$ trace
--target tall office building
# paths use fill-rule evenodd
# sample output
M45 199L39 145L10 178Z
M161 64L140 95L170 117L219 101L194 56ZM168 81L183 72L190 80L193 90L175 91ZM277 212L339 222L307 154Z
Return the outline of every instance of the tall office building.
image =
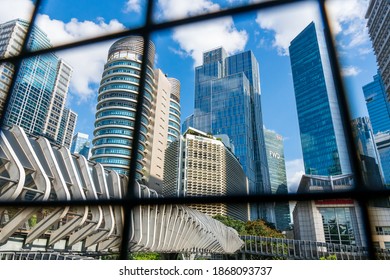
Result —
M167 140L168 140L168 144L179 139L180 138L181 130L180 120L181 118L180 95L180 84L179 80L176 79L171 77L167 77L171 85L171 86L169 109L168 135Z
M363 86L363 90L370 119L372 124L375 140L379 155L381 164L384 181L386 186L390 187L390 102L387 97L385 89L380 73L379 72L373 77L373 81Z
M91 160L97 161L107 168L112 169L122 174L128 174L129 169L134 126L134 121L140 80L140 75L144 42L141 36L131 36L117 41L111 47L108 53L108 59L105 66L99 91ZM158 192L162 191L164 168L164 153L168 143L179 138L180 134L180 83L177 79L168 77L159 69L153 70L154 63L155 49L153 42L148 42L149 56L147 60L147 72L143 104L140 139L138 149L136 175L138 180L142 180L151 188Z
M8 106L5 112L5 124L10 125L14 124L23 127L26 132L37 135L43 135L53 142L59 144L63 144L69 147L70 143L69 139L64 139L65 135L73 132L71 124L68 124L66 118L70 121L75 120L75 116L73 112L69 118L69 110L65 108L65 104L72 71L71 67L53 53L48 54L36 56L22 60L17 77L15 77L15 82ZM2 39L0 42L0 54L4 57L15 56L20 52L23 39L26 35L29 22L18 19L0 25L0 35ZM32 51L51 47L50 41L46 34L34 25L26 46ZM0 66L0 76L2 77L0 83L0 111L9 90L10 79L14 71L12 64L5 63Z
M379 72L373 77L373 81L363 86L363 91L364 95L374 134L381 132L390 131L390 102L387 98L385 88L380 74Z
M78 154L82 155L87 159L89 159L91 155L91 142L89 139L89 135L87 134L82 133L78 132L79 133L74 134L72 139L72 143L70 148L70 152L73 154Z
M189 116L183 121L181 129L181 133L183 134L187 131L189 127L194 127L194 114L192 114Z
M193 128L189 128L185 134L178 140L170 144L166 151L166 157L164 171L164 182L163 195L167 197L172 196L177 196L181 197L190 196L212 196L235 195L245 195L248 193L246 176L237 158L225 144L218 138L209 135ZM239 204L214 203L212 204L197 204L190 206L210 216L219 215L229 216L240 220L247 221L249 217L249 211L247 203Z
M351 174L351 168L343 126L341 120L340 109L337 100L336 91L332 76L329 60L323 35L312 22L298 35L291 41L289 49L298 117L299 121L300 134L305 170L305 174L326 175Z
M360 117L352 120L352 124L353 134L354 140L357 147L358 158L361 165L362 175L364 181L366 185L373 189L383 189L383 178L380 161L380 157L376 146L373 132L371 126L370 119L367 117Z
M389 34L390 26L390 0L370 0L368 9L366 13L368 32L370 36L373 46L377 61L378 66L383 79L388 100L390 100L390 38Z
M89 135L84 133L78 132L72 136L72 144L70 150L71 153L79 153L79 152L85 144L86 143L89 141Z
M98 102L96 108L96 117L91 160L101 163L107 168L114 170L122 174L128 174L130 162L131 149L132 143L138 93L140 82L140 75L144 43L143 38L139 36L131 36L116 41L109 49L107 61L104 68L98 94ZM144 160L146 150L150 149L147 142L150 129L150 118L152 114L153 103L155 100L154 77L153 69L155 53L154 43L150 42L147 45L149 49L147 61L147 73L145 82L145 86L139 142L136 167L136 176L139 180L143 176L145 164Z
M384 180L385 186L390 189L390 131L386 131L388 132L381 133L377 133L375 136L375 140L380 158Z
M19 20L15 20L0 24L0 57L6 58L18 55L20 53L23 41L26 35L28 24L28 22L23 21ZM9 63L2 63L0 66L0 116L3 114L4 104L8 94L11 81L14 72L14 68L13 64Z
M156 69L154 72L156 92L150 119L150 132L148 135L150 151L146 153L144 160L145 166L144 179L147 183L148 187L153 189L160 193L162 192L164 171L165 151L168 144L173 141L179 139L180 135L180 82L173 78L168 78L160 69Z
M72 70L70 66L62 60L59 60L57 67L57 75L55 81L50 102L49 109L47 113L47 117L44 126L43 133L47 138L51 139L55 142L59 143L64 142L59 135L61 129L61 120L68 117L68 113L69 109L65 108L65 104L69 87ZM70 126L67 132L64 133L67 135L72 135L74 131L74 126ZM66 143L69 144L69 140L67 137ZM74 125L76 121L75 119Z
M195 101L193 123L195 128L210 134L227 134L235 147L235 152L249 180L249 190L250 194L270 193L270 185L264 140L260 96L260 85L259 66L254 54L250 51L228 56L222 47L203 53L203 65L196 67L195 72ZM272 214L266 212L272 210L269 206L251 204L251 219L263 218L268 219Z
M272 194L288 194L285 160L284 155L284 149L283 140L282 136L271 130L264 128L264 133L269 171L271 186ZM290 210L289 203L284 203L280 202L275 204L275 227L280 230L284 230L289 229L291 221L290 214Z
M63 113L61 119L58 136L56 142L57 144L70 148L72 143L72 136L73 136L76 125L77 119L77 113L76 113L70 109L66 108L64 108Z

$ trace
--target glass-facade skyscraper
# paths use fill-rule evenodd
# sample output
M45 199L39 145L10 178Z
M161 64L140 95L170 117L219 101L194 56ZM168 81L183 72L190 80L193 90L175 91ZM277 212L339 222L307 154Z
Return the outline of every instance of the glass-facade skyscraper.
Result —
M369 117L360 117L353 120L352 121L353 137L358 150L358 158L360 162L361 166L362 174L363 179L366 185L373 189L383 189L383 177L381 168L380 159L376 145Z
M385 185L390 187L390 105L380 73L379 72L373 77L373 81L363 86L363 90L369 115L371 122L377 148L379 153L381 164Z
M43 135L52 142L60 145L64 145L69 148L71 139L65 137L73 134L77 115L73 112L65 107L66 100L72 72L72 68L53 53L46 53L48 54L30 57L22 60L8 104L4 120L7 125L19 125L28 133L36 135ZM21 44L26 34L29 22L19 19L0 24L0 36L2 39L0 43L0 56L5 57L16 56L21 50ZM43 49L52 47L47 35L38 27L32 25L32 31L27 42L27 48L32 51ZM9 63L5 63L0 66L0 115L10 84L10 78L13 74L14 70L13 66Z
M91 159L102 164L107 168L114 170L122 174L128 174L129 168L137 101L140 81L140 75L144 42L142 37L138 36L131 36L116 41L109 49L107 61L105 65L99 90L94 133L92 154ZM150 42L148 43L149 55L147 59L147 73L145 83L145 87L141 125L140 140L138 149L136 175L138 179L142 178L145 165L144 160L148 130L155 92L154 87L154 74L153 70L155 51L154 43Z
M260 98L260 86L259 65L253 53L248 51L228 56L222 47L203 53L203 65L196 67L195 72L195 98L193 124L195 128L214 135L227 134L235 148L235 154L238 158L249 180L249 194L270 193L270 185L264 140ZM267 212L269 207L259 207L251 204L251 219L266 218L270 216Z
M335 86L333 80L328 55L324 38L322 32L319 32L314 23L312 22L298 35L291 41L289 49L294 87L299 124L301 141L305 170L305 174L321 175L325 176L343 174L351 174L351 168L343 126L341 120L340 110L337 99Z
M379 72L373 77L373 81L363 86L363 91L367 107L371 122L372 127L374 134L381 132L390 131L390 103L387 97L385 89L380 73Z
M266 147L271 187L272 194L288 194L287 183L286 168L285 164L283 139L282 136L271 130L264 128L264 135ZM289 229L291 221L290 214L290 210L289 203L281 202L275 204L275 227L280 230L284 230Z

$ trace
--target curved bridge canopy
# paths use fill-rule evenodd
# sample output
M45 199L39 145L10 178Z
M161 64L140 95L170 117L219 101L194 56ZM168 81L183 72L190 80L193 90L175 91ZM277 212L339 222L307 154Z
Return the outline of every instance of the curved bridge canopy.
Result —
M20 127L14 126L8 129L2 129L0 135L0 251L25 249L36 250L45 250L49 248L53 250L92 251L116 251L120 246L124 215L122 207L106 205L102 206L75 206L39 208L31 207L2 207L1 201L56 201L114 199L122 198L128 185L128 178L113 171L104 169L101 164L88 161L82 155L72 155L66 147L52 146L45 137L28 137ZM146 205L134 207L131 213L131 237L129 242L131 251L177 252L187 252L232 253L240 249L243 243L235 230L197 211L183 205ZM137 183L134 187L138 197L158 197L157 192Z

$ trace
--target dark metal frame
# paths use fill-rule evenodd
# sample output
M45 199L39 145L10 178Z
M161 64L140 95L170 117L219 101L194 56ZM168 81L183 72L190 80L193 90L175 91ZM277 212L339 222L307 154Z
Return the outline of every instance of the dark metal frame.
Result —
M373 245L368 210L368 204L370 200L390 196L390 190L372 190L364 184L360 166L357 156L355 144L353 140L349 109L334 42L329 23L329 18L325 4L328 0L270 0L222 10L217 12L170 21L158 23L154 22L152 17L156 0L148 0L146 4L146 13L144 25L140 27L116 33L54 47L49 49L43 49L32 52L27 49L27 39L24 40L21 53L17 56L8 58L1 58L0 63L9 62L13 64L15 71L13 77L17 76L22 59L34 56L65 50L72 48L114 39L125 36L136 35L142 35L145 41L149 40L152 33L188 24L234 15L240 15L250 12L301 2L317 2L321 14L333 77L336 86L347 143L352 166L355 176L356 188L352 191L345 191L334 193L277 194L273 195L267 194L245 196L191 197L182 198L170 197L156 199L146 198L137 198L132 190L135 180L136 161L132 160L130 164L129 184L127 194L123 199L79 201L47 201L43 202L25 201L0 201L0 206L16 206L35 207L81 205L108 205L123 206L125 214L124 228L120 252L120 259L127 259L129 250L130 222L130 209L136 205L157 204L172 204L210 203L221 202L229 203L256 202L277 202L315 200L320 199L351 198L356 200L361 206L369 259L377 259ZM144 92L146 72L146 60L148 56L148 48L144 48L143 62L141 72L141 81L139 89L131 158L136 158L141 122L141 111ZM35 22L39 7L45 2L41 0L36 0L30 22ZM9 92L13 90L16 78L12 78ZM6 109L10 99L10 94L8 94L5 104ZM31 34L32 29L30 24L26 38ZM0 124L4 124L4 113L0 120Z

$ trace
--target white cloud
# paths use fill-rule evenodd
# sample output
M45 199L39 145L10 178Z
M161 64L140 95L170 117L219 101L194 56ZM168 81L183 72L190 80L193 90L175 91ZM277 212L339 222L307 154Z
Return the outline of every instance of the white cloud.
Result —
M318 24L320 23L319 9L317 5L306 1L305 3L298 3L291 5L286 5L281 8L259 12L256 21L260 28L274 32L274 36L273 47L275 47L280 55L288 55L288 47L292 39L298 35L312 20ZM368 0L333 0L327 2L327 7L333 34L345 36L342 38L338 37L340 44L343 48L349 48L359 46L368 42L368 35L366 27L366 22L364 18L368 3Z
M76 94L78 98L72 99L78 102L88 100L92 97L96 90L94 88L99 82L101 77L103 66L107 57L107 52L112 42L106 42L97 44L58 53L58 57L62 58L72 66L73 70L73 74L71 80L71 91ZM77 41L120 31L125 29L124 25L116 20L112 20L107 23L101 17L94 21L80 21L75 18L66 23L60 20L52 19L47 15L43 14L38 14L36 23L48 36L53 46ZM33 1L29 0L1 0L0 19L4 22L18 18L29 20L32 11L34 7Z
M369 1L367 0L351 0L347 1L343 0L332 0L327 2L328 13L330 17L330 21L334 34L340 34L347 37L343 45L348 48L359 46L368 42L369 40L368 31L366 27L366 23L365 14L366 13Z
M297 191L301 178L304 173L304 166L303 159L296 159L294 160L286 161L287 184L290 193L294 193Z
M220 10L220 6L208 0L193 0L189 1L177 0L158 0L158 4L161 11L161 16L166 20L173 20L183 18L188 16L192 16L214 12Z
M248 33L244 30L237 30L232 17L227 17L221 19L184 26L174 29L172 37L179 45L182 50L193 58L196 66L202 64L202 60L203 52L220 46L224 47L228 54L232 54L243 50L248 40ZM171 0L159 0L159 6L163 18L169 20L202 14L210 12L214 12L220 9L219 5L207 0L195 0L191 1Z
M73 69L73 73L70 86L73 93L76 93L81 101L86 101L94 94L93 84L99 83L102 74L103 66L106 61L108 49L113 42L104 42L98 44L90 45L62 52L57 55L62 58L71 65ZM58 20L52 19L47 15L38 15L37 20L37 24L48 36L53 45L58 45L98 36L109 33L117 32L126 28L116 20L111 20L108 24L100 17L97 22L87 21L80 21L73 19L67 23Z
M358 67L350 66L346 67L345 67L341 69L341 72L342 76L347 77L353 76L357 76L361 71Z
M182 27L175 29L173 36L173 39L180 45L181 49L190 55L194 59L195 65L200 65L202 62L203 52L218 47L223 46L229 55L240 51L244 50L249 35L243 30L240 31L235 28L232 18L225 18L223 19L219 19L212 22L200 23Z
M258 13L256 20L260 28L274 32L274 40L272 44L278 51L279 55L288 55L288 48L291 41L296 36L312 21L319 22L318 11L317 6L310 2L304 3L297 3L293 5L286 5L276 9L263 11Z
M34 7L33 1L29 0L17 0L19 1L11 0L1 0L0 19L0 23L6 22L12 20L19 18L27 20L29 20L33 11Z
M140 13L141 11L141 5L140 1L142 0L127 0L126 4L125 5L124 12L127 13L133 12Z

